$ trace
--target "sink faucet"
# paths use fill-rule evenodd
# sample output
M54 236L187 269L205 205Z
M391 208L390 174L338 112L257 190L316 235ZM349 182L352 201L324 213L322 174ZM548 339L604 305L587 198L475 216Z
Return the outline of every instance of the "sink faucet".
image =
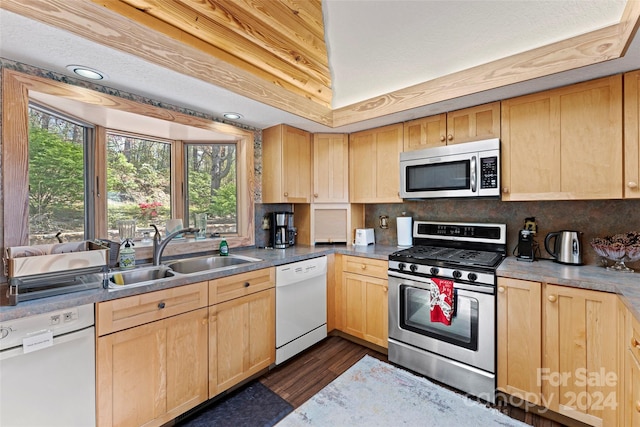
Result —
M181 229L170 234L163 240L161 238L160 232L155 224L150 224L150 226L154 228L155 232L153 238L153 265L159 267L163 252L167 245L172 239L180 234L185 233L195 233L200 230L196 228L187 228Z

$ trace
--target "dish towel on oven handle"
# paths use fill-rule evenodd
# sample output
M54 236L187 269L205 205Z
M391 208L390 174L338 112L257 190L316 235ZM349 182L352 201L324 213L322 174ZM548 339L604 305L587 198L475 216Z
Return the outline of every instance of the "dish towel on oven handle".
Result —
M430 305L430 314L431 322L439 322L449 326L451 323L454 311L454 282L451 280L431 278Z

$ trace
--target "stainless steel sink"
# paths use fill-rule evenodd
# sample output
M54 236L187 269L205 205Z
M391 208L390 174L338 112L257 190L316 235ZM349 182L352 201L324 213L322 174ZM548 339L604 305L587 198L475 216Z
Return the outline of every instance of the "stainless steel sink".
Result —
M118 289L133 285L147 284L147 282L151 282L157 280L176 276L174 272L166 266L160 266L146 267L138 268L133 270L113 272L109 274L109 287L112 289Z
M206 256L179 260L166 263L166 266L177 273L182 274L191 274L206 271L227 269L239 267L240 266L249 263L263 261L260 259L238 255L230 255L226 256Z

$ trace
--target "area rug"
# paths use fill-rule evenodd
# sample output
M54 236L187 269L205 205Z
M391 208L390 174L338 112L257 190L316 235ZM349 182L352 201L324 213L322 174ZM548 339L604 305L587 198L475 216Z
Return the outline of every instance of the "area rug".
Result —
M277 424L277 427L310 426L412 426L454 427L473 426L509 426L518 427L527 425L481 404L415 375L369 356L365 356L335 380Z
M205 408L177 425L181 427L271 427L292 411L293 407L286 401L259 382L255 381Z

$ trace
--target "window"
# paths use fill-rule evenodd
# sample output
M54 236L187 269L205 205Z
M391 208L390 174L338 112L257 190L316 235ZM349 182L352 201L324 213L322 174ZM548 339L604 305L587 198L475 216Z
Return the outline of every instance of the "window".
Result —
M188 188L188 201L186 205L187 212L186 216L189 220L189 225L195 225L195 214L207 213L207 225L206 234L218 233L222 234L237 233L238 228L236 148L235 144L223 143L212 143L210 144L185 144L186 181Z
M189 201L187 176L201 169L186 169L187 147L191 144L202 149L217 145L221 155L235 160L228 167L220 162L220 176L209 174L209 185L220 182L220 188L211 188L210 197L233 201L232 183L235 179L235 216L227 209L225 215L210 207L205 210L211 215L211 231L220 230L231 247L254 245L254 133L234 126L174 111L169 114L164 109L61 82L31 76L4 68L2 72L2 117L11 117L2 123L2 152L3 202L4 223L0 231L6 247L43 243L42 235L53 243L59 230L64 241L99 238L115 239L118 217L139 220L142 226L151 216L160 222L171 217L182 219L186 226L199 206ZM211 240L190 240L184 243L178 241L168 247L164 254L174 255L211 250ZM50 131L57 127L57 131L46 137L47 142L54 135L63 141L58 148L69 149L68 153L53 152L51 143L37 148L42 127ZM119 166L130 166L129 175L137 186L127 186L113 178L116 170L110 160L120 161ZM140 144L161 158L154 157L154 163L139 161L144 153L127 153L127 137L133 150ZM151 257L151 245L138 245L135 255L143 260ZM58 187L45 193L46 180L54 176ZM70 164L81 165L71 173L67 168ZM159 186L152 189L144 186L153 181ZM225 228L214 228L214 223L221 223ZM35 167L38 161L42 161L42 168ZM30 117L33 126L30 132Z
M156 224L160 230L171 217L171 143L164 141L154 140L139 136L107 132L107 226L110 239L116 240L120 237L118 233L118 221L125 220L136 220L136 231L135 238L140 238L143 231L151 231L150 223Z
M89 143L92 134L90 126L78 122L32 103L29 108L29 170L28 174L29 188L29 244L57 243L59 241L81 241L88 238L86 231L92 230L87 223L89 206L84 203L91 199L86 194L87 158Z

